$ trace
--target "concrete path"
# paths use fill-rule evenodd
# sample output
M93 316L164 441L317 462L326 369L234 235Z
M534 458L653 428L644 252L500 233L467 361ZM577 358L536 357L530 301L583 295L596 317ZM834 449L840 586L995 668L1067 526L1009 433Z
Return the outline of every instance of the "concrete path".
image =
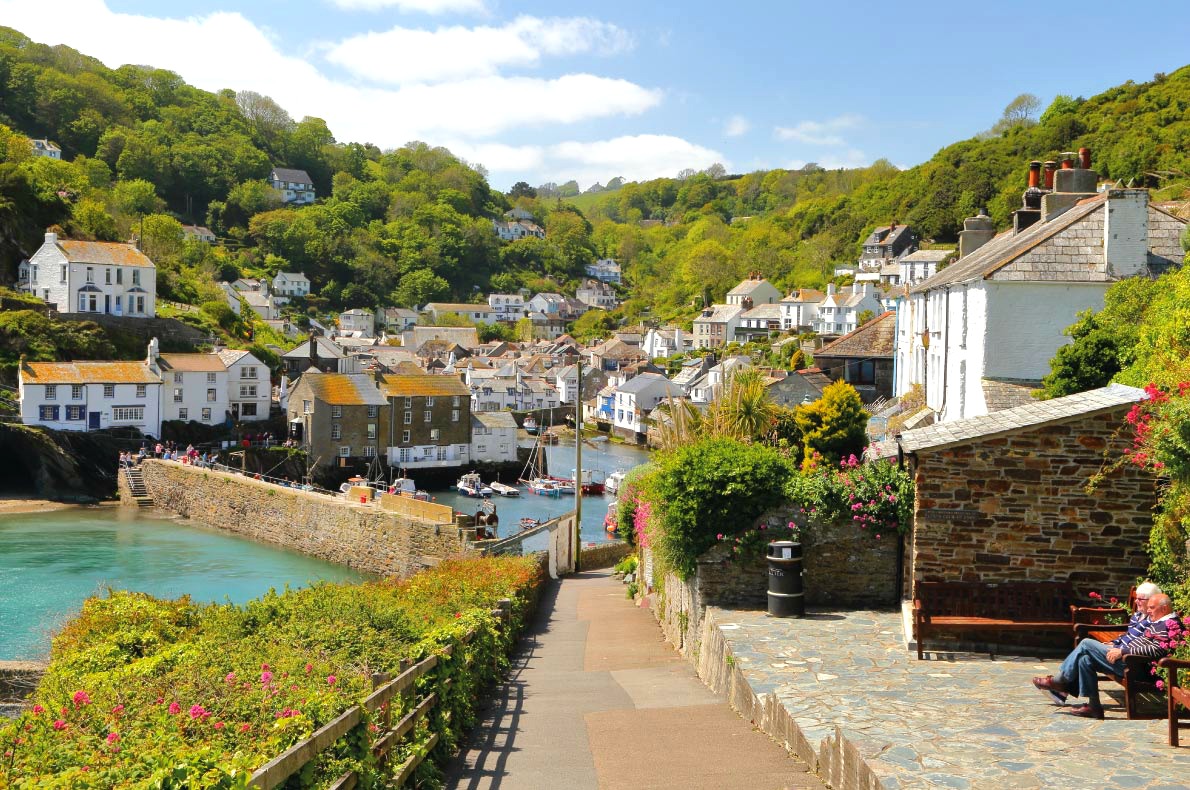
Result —
M535 622L526 634L507 681L495 690L494 701L446 778L448 787L469 790L556 790L683 788L774 790L781 788L821 789L825 787L801 762L737 715L724 701L704 686L688 663L664 642L653 616L626 599L624 586L605 570L574 575L546 589Z

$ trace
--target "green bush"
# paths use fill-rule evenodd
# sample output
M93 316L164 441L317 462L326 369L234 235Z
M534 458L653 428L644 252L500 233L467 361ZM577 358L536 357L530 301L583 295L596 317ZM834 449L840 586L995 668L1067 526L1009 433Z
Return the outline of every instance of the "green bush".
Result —
M787 500L789 483L796 473L787 458L773 448L721 438L703 440L657 455L657 472L651 488L653 516L656 521L655 548L666 566L673 569L680 578L686 578L694 571L697 558L719 540L718 536L734 534L750 528L756 517Z
M614 573L621 574L625 575L636 572L638 565L638 559L635 554L631 554L621 559L614 567Z
M397 671L402 659L421 660L474 630L475 637L418 682L419 693L437 692L439 701L430 717L430 727L441 739L440 755L450 754L462 730L474 721L474 708L481 685L493 680L540 583L539 565L529 558L449 561L407 580L331 585L270 593L245 605L196 605L186 598L165 602L140 593L110 592L107 598L92 598L54 641L50 665L32 700L37 705L0 731L0 787L242 787L252 771L366 697L372 690L371 673ZM360 772L364 787L384 783L370 754L375 722L369 718L285 786L318 786L350 769ZM497 630L491 609L501 597L513 600L513 629ZM414 743L426 740L430 732L418 730Z

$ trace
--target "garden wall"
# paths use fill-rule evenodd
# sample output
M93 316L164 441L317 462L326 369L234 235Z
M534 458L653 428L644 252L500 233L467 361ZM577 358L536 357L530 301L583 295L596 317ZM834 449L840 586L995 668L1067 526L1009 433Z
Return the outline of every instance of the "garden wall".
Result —
M354 505L330 496L286 488L228 473L192 467L167 461L147 460L141 464L146 487L156 506L214 528L238 534L251 539L280 546L361 571L388 576L406 576L446 558L468 552L474 531L455 525L423 523L370 505ZM121 476L122 500L127 494L125 479Z

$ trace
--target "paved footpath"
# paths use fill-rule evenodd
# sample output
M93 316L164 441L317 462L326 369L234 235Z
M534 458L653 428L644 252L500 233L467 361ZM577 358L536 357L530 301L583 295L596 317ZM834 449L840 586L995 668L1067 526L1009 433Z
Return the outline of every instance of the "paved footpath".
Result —
M625 596L625 587L606 570L575 574L546 588L535 621L524 637L507 681L495 690L494 700L447 776L447 787L469 790L556 790L682 788L686 790L775 790L785 788L823 790L826 786L802 763L742 718L698 679L692 667L667 644L650 612L633 605Z

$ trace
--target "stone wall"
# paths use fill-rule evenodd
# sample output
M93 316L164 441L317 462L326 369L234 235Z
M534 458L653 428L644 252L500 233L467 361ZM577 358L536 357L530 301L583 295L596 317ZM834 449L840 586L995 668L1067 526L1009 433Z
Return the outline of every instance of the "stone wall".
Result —
M607 543L599 544L592 547L586 546L582 547L580 558L580 565L582 570L591 570L612 567L624 557L632 553L633 547L621 540Z
M166 461L148 460L141 463L146 487L156 506L213 527L265 543L269 543L358 570L388 576L406 576L446 558L467 552L474 531L451 525L418 522L372 505L351 504L339 498L277 486L237 475L192 467ZM121 486L122 497L127 487Z
M1147 546L1155 497L1155 479L1130 465L1123 465L1107 474L1092 494L1085 491L1086 482L1109 462L1119 458L1129 445L1119 431L1130 405L1117 409L934 450L918 451L914 465L916 492L914 530L909 560L912 580L963 580L993 582L1023 580L1070 580L1082 596L1092 590L1121 595L1148 569Z

